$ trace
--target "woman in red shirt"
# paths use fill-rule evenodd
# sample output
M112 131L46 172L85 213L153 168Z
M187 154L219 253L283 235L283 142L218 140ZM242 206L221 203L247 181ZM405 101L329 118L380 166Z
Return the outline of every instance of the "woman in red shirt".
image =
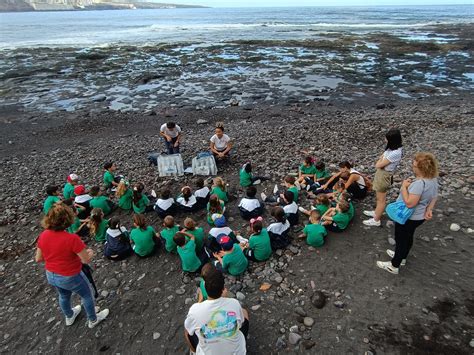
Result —
M88 264L91 260L94 254L91 249L86 249L86 246L78 235L66 232L66 230L73 222L75 217L71 208L62 203L58 203L53 206L45 217L42 224L45 229L39 236L35 258L36 262L45 262L46 275L49 283L57 289L59 296L59 303L62 311L66 318L66 325L69 326L73 324L77 316L81 310L81 305L71 308L71 299L72 293L78 294L81 298L88 317L88 324L89 328L93 328L108 316L109 310L105 309L96 314L94 300L91 289L91 285L82 271L82 264Z

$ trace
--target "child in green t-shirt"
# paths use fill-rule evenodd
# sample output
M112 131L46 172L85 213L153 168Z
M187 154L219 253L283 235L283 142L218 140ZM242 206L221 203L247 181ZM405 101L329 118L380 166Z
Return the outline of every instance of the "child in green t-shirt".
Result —
M242 167L239 172L239 182L241 187L247 187L260 184L263 181L268 180L268 177L258 176L253 176L252 171L252 166L250 162L246 162Z
M118 203L118 207L119 207L124 210L130 210L132 209L133 201L133 193L131 189L129 188L129 184L127 181L123 180L119 183L115 194L118 199L119 199Z
M197 257L196 252L195 238L192 234L188 234L188 238L184 233L179 232L174 235L173 240L177 247L177 251L182 263L182 267L183 271L188 272L194 272L198 271L201 266L201 260Z
M323 246L324 242L324 238L328 235L325 227L320 224L321 216L320 212L317 210L313 210L310 214L309 219L310 223L305 226L302 233L298 238L306 238L306 243L311 246L315 247L319 247Z
M247 244L244 246L245 250L244 253L246 257L250 260L258 262L263 261L269 259L272 253L270 238L266 228L263 228L262 218L260 217L255 220L251 219L251 225L252 233Z
M204 231L202 227L197 227L196 223L193 219L188 217L184 221L184 227L185 227L181 232L189 237L191 237L188 235L192 235L194 238L196 246L196 252L199 257L201 255L203 251L203 247L205 243L205 235Z
M141 214L152 211L153 209L153 205L150 205L150 201L149 199L143 191L145 186L141 183L134 183L133 188L132 205L133 209L136 214Z
M311 206L311 210L307 210L302 207L299 207L299 211L308 216L310 216L312 210L316 210L321 214L319 215L323 216L331 206L330 200L326 194L321 194L317 195L313 202L313 206Z
M233 241L228 235L222 235L218 237L218 242L222 250L213 254L217 260L215 263L216 268L221 270L234 276L238 276L245 272L248 265L248 261L243 252L241 246Z
M103 210L100 208L93 208L91 212L88 225L89 229L90 236L95 238L96 241L104 243L106 240L106 233L108 226L109 220L105 219Z
M331 176L330 172L325 168L325 164L321 161L317 161L315 165L315 171L314 178L312 179L306 179L306 190L314 193L318 191L324 183L328 182L327 181Z
M228 195L226 191L226 186L223 179L220 177L216 177L215 179L214 177L212 189L210 193L212 195L214 194L218 196L220 200L227 204L228 200Z
M306 156L302 164L300 166L298 172L298 178L295 182L297 186L300 183L301 187L305 187L308 181L314 182L315 181L316 169L313 157L309 156Z
M107 162L104 166L104 170L103 181L105 188L109 189L112 188L116 188L118 185L120 181L120 177L115 177L114 173L117 169L115 163L111 162Z
M175 225L175 222L173 216L167 216L164 218L163 225L164 227L161 232L160 235L165 244L165 248L167 252L172 253L176 253L177 249L176 244L173 239L174 235L180 230L180 226L179 225Z
M135 214L133 217L133 224L135 228L131 231L130 235L130 239L133 243L132 247L136 255L140 257L147 257L155 254L158 249L160 244L160 240L158 239L158 235L155 231L154 228L148 225L144 215L140 214Z
M90 207L95 208L99 208L103 211L104 215L109 215L115 208L115 204L109 199L105 196L101 195L100 188L99 186L94 186L89 190L89 195L93 197L89 202Z
M214 222L212 216L215 214L223 215L225 211L225 203L219 199L219 196L215 194L211 194L209 201L207 204L207 221L210 226L214 226Z
M78 183L79 177L75 174L71 174L69 175L68 175L66 184L64 185L63 192L63 196L64 200L69 200L73 201L75 196L74 192L74 188Z
M268 196L264 193L262 191L261 195L262 201L269 203L272 203L277 202L283 204L284 198L284 192L282 192L278 189L278 185L275 185L273 192L273 196ZM295 203L297 202L299 193L298 188L295 184L296 178L290 175L289 175L284 178L284 184L287 190L285 191L289 191L292 192L294 196L293 200Z
M345 201L346 200L341 199L335 208L330 208L325 214L322 218L324 222L323 221L323 225L329 230L338 233L344 231L347 227L350 221L349 209L350 207L349 202Z
M73 211L75 215L74 221L72 225L71 226L67 228L67 232L75 234L77 234L82 237L86 237L89 233L88 227L87 226L89 221L88 219L82 220L79 219L78 215L81 209L81 207L77 207L73 205L71 206L70 206Z
M43 207L43 213L46 215L53 205L58 202L62 200L59 196L59 187L55 185L48 185L46 189L47 197L44 202Z

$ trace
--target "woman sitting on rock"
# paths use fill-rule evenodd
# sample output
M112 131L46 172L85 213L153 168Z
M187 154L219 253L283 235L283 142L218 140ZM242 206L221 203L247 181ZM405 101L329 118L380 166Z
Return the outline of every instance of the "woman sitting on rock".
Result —
M352 167L352 164L347 161L344 161L339 164L339 172L335 174L329 179L327 183L322 186L319 192L327 192L339 179L343 179L345 182L345 187L348 192L356 199L362 199L367 195L368 187L369 180L367 179L359 172Z
M416 178L414 181L407 179L403 181L397 201L403 201L407 208L414 209L413 213L407 221L403 224L395 223L395 251L389 250L385 251L393 259L387 262L377 261L377 266L394 274L398 274L400 265L405 265L407 257L412 246L414 233L416 229L426 220L432 219L432 212L436 202L438 193L438 184L437 180L438 172L438 162L433 154L429 153L417 153L414 158L412 167Z

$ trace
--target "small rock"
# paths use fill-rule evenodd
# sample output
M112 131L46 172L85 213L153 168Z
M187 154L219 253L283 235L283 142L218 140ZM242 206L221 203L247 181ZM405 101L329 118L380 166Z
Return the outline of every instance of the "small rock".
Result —
M326 296L320 291L315 291L311 298L311 302L315 308L321 309L325 306L326 300Z
M305 317L303 322L305 326L310 327L314 324L314 319L310 317Z
M296 345L301 340L301 336L299 334L295 333L291 332L293 333L290 333L288 339L290 344L292 345Z
M334 303L334 307L335 305L336 307L341 309L344 308L345 305L344 302L340 301L335 301Z
M154 332L153 335L153 340L156 340L160 338L161 336L162 335L158 332Z
M297 332L298 330L298 326L296 325L294 325L290 327L289 331L293 333Z
M393 246L394 245L396 244L395 240L393 238L389 237L388 239L388 243Z
M198 119L196 123L199 124L206 124L209 122L207 120L203 119Z
M104 290L102 291L101 291L100 295L105 298L109 295L109 292L105 290Z
M302 344L303 344L303 347L307 350L308 350L314 347L316 343L313 341L309 340L305 340Z
M191 298L186 298L185 301L185 305L193 304L194 302L195 301Z
M294 310L295 313L303 317L305 317L307 314L305 310L301 307L297 306Z
M186 291L186 290L182 288L179 288L175 290L176 294L181 295L183 295Z
M284 337L279 337L277 340L276 345L275 345L277 349L282 349L286 347L286 343L283 338Z
M261 306L262 305L255 305L250 308L254 311L257 311Z
M369 339L367 338L363 338L363 342L367 344L369 343Z
M470 343L469 344L471 348L474 348L474 339L471 339Z
M456 232L460 230L461 228L461 226L459 224L453 223L450 226L450 230L454 232Z
M268 283L263 283L260 287L259 289L262 291L266 291L270 289L272 286L272 284Z
M106 282L107 286L113 288L117 288L119 285L120 284L118 280L114 278L112 278Z
M245 300L245 295L241 292L237 292L236 295L237 300L239 300L241 302Z
M378 110L387 108L386 107L386 104L384 103L380 103L376 105L376 109Z

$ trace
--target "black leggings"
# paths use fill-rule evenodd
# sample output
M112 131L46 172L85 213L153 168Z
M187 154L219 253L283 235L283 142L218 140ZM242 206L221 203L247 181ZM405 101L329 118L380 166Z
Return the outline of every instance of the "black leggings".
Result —
M406 259L413 244L413 238L416 228L422 224L425 220L407 220L407 222L403 225L395 222L395 240L396 244L395 249L395 254L391 262L393 267L397 268L400 266L402 259Z
M194 349L195 351L199 343L199 339L195 332L192 336L190 335L186 332L186 334L188 338ZM249 330L249 321L246 319L245 319L241 326L240 330L243 334L245 338L247 338Z

